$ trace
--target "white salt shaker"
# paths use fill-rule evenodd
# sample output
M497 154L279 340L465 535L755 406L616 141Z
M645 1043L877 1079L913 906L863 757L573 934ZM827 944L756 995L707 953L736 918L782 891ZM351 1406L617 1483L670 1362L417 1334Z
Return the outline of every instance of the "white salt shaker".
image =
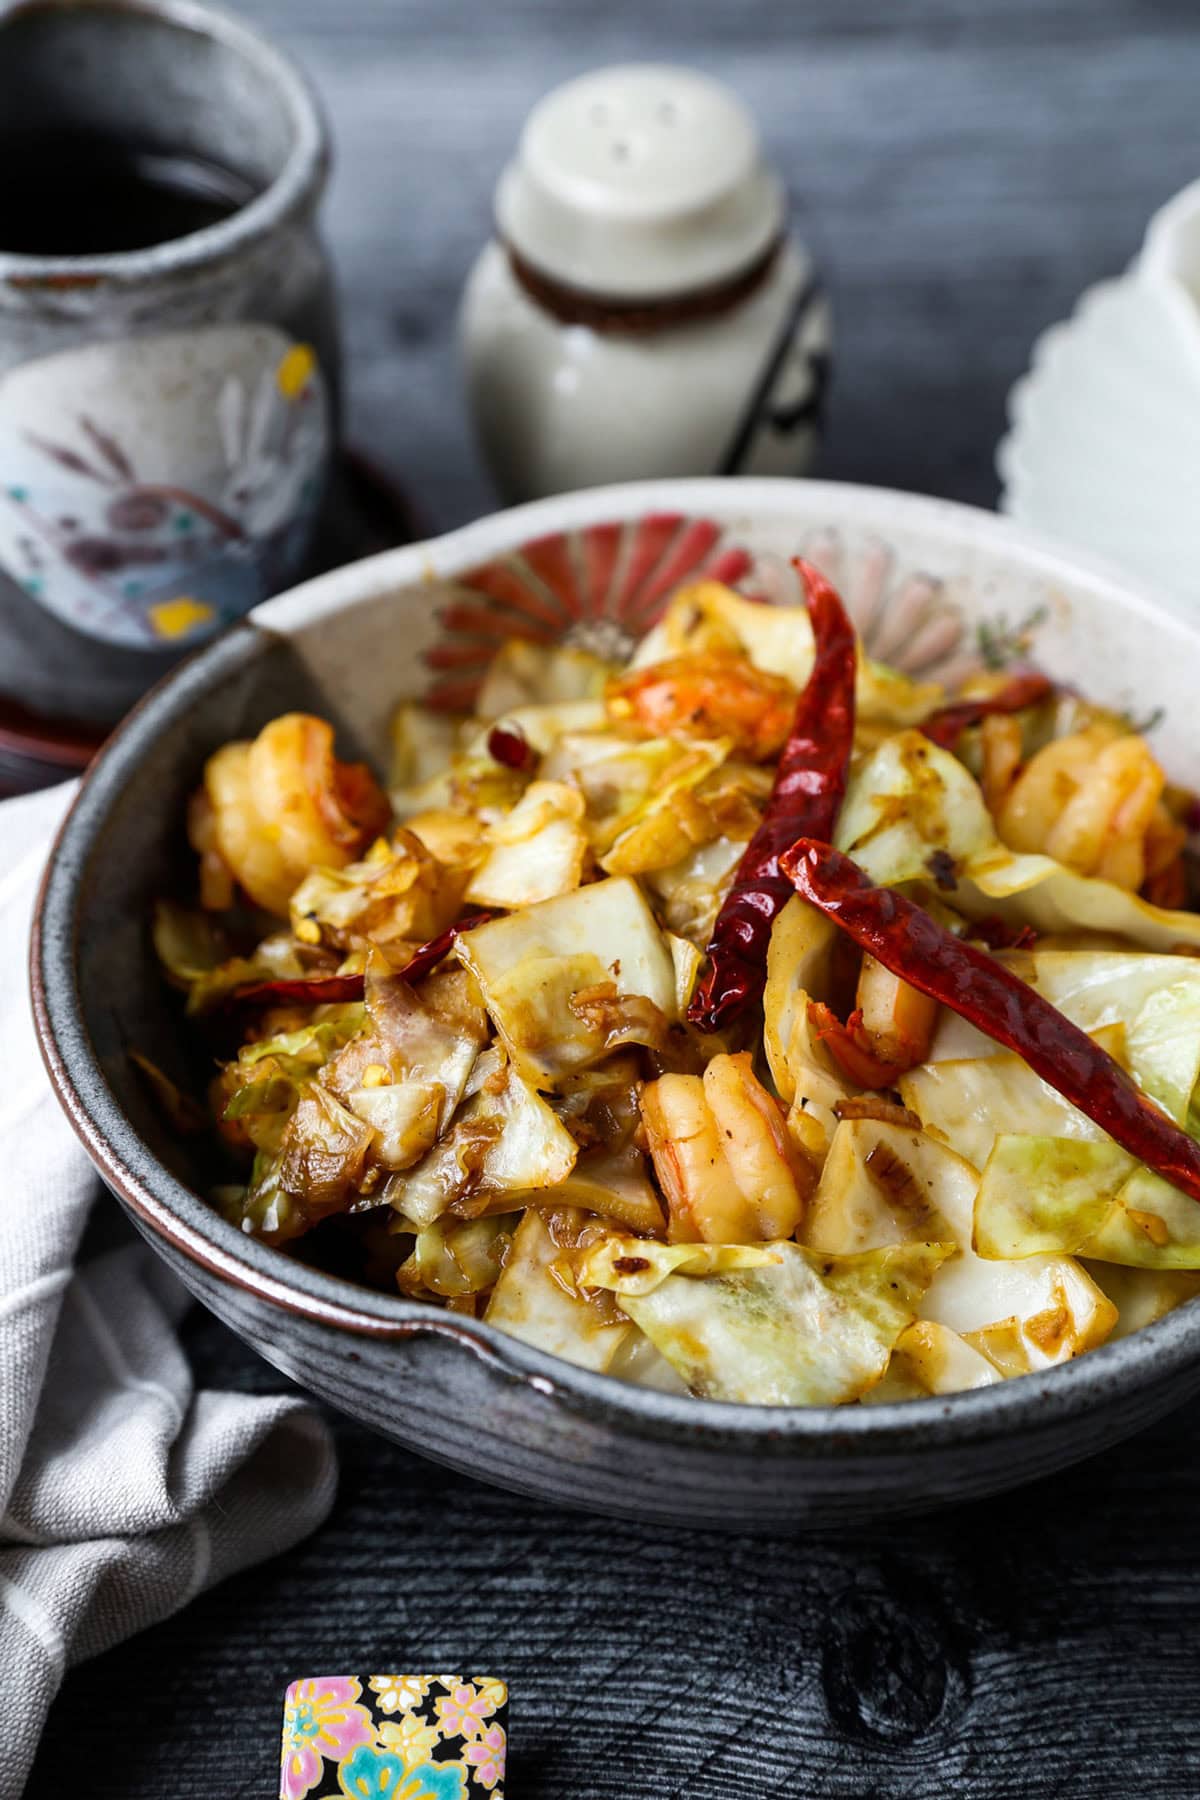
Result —
M535 107L495 194L496 237L479 256L465 290L460 325L469 399L483 451L500 493L508 502L623 479L694 474L798 474L809 466L817 441L830 342L828 306L805 248L788 232L783 184L764 163L755 122L723 85L686 68L629 64L596 71L554 90Z

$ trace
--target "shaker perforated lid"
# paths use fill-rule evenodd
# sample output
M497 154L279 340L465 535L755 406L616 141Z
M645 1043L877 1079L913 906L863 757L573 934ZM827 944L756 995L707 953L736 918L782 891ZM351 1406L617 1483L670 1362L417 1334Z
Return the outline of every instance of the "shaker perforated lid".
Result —
M541 99L526 121L516 156L502 174L495 202L500 233L515 252L541 273L571 287L602 296L644 298L679 294L725 280L754 264L783 228L784 198L780 181L764 166L755 122L735 96L717 81L684 68L645 64L604 68L568 83Z

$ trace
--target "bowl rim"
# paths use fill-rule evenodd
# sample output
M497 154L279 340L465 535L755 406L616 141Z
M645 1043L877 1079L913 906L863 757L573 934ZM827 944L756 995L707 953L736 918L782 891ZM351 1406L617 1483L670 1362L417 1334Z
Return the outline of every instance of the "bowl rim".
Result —
M913 1451L1044 1430L1155 1385L1200 1362L1200 1312L1185 1305L1144 1328L1055 1367L981 1389L878 1406L767 1407L666 1394L577 1366L485 1324L367 1288L300 1263L240 1232L157 1159L119 1106L91 1044L77 984L78 871L91 852L124 783L163 730L276 637L424 579L445 576L553 531L667 509L724 517L734 510L783 516L801 491L808 511L816 501L831 521L914 524L961 546L964 537L1032 571L1090 585L1200 658L1200 631L1160 608L1104 563L979 508L888 489L781 478L702 478L625 484L569 494L486 516L449 533L334 570L260 606L215 643L194 653L149 691L115 731L88 772L59 827L42 877L30 941L31 997L38 1045L57 1099L96 1168L145 1232L215 1278L302 1320L375 1342L433 1336L466 1351L500 1375L638 1435L695 1442L753 1443L761 1451L835 1458Z

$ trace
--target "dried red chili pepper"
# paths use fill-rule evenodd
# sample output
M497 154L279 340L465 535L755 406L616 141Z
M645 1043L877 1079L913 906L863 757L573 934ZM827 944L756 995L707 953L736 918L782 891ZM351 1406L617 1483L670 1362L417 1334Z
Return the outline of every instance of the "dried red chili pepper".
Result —
M537 763L537 754L523 732L515 726L499 724L492 727L488 734L487 749L490 756L501 765L519 772L530 772Z
M1132 1076L1056 1008L990 954L954 936L923 909L892 889L877 887L852 860L823 843L803 838L781 857L781 866L795 889L882 964L918 990L940 1001L996 1042L1022 1057L1029 1067L1137 1159L1193 1199L1200 1201L1200 1146L1139 1089Z
M230 1004L274 1005L288 1003L322 1004L354 1002L364 999L365 984L363 973L350 973L304 978L283 978L258 982L235 990L230 997ZM419 947L398 973L399 978L411 983L421 980L447 955L458 935L490 920L495 914L482 911L451 926Z
M411 983L421 980L446 956L459 935L491 920L496 915L490 911L480 911L448 927L441 933L420 946L400 972L400 978Z
M1054 692L1054 685L1049 678L1037 671L1030 671L1016 676L995 694L985 698L969 699L949 704L930 715L920 727L922 734L940 747L950 750L954 749L964 730L979 724L987 717L1014 713L1036 704Z
M763 993L771 925L791 895L791 886L778 865L781 853L799 836L829 838L843 798L853 741L855 712L856 642L854 628L836 591L814 567L798 558L793 563L803 582L814 638L814 663L807 685L799 696L789 737L783 749L763 820L743 855L730 890L718 914L708 948L709 967L692 998L687 1017L692 1024L712 1032L730 1024Z
M291 1003L318 1004L342 1003L362 1000L364 991L363 974L334 974L321 976L271 979L251 983L233 990L229 997L229 1003L235 1005L278 1005Z

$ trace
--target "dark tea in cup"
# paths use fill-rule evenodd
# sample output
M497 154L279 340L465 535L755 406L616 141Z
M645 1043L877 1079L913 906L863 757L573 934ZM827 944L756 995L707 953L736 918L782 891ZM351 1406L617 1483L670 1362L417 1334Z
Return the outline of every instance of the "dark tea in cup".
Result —
M161 149L154 143L68 127L9 131L0 126L0 167L21 170L21 180L0 183L0 250L30 257L84 257L143 250L216 226L252 201L260 189L245 174L208 158Z

